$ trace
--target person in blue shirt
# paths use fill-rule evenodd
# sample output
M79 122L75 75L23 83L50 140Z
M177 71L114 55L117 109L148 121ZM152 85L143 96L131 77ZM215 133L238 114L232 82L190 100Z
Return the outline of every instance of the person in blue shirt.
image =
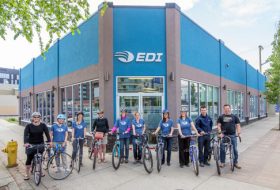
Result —
M54 147L55 149L59 146L61 146L63 152L66 152L67 141L68 133L68 127L64 124L65 122L65 117L63 114L59 114L57 117L57 123L53 124L50 131L51 143L51 147ZM65 154L59 154L56 158L56 163L58 171L60 171L60 157L62 157L62 165L65 170L67 170L67 162Z
M167 110L163 110L162 115L163 113L162 119L159 124L159 125L156 130L153 134L155 135L158 134L159 131L161 131L161 135L164 143L164 147L167 147L167 165L170 166L171 157L171 153L172 137L171 139L173 132L174 128L173 125L173 121L170 117L169 111L166 109ZM162 164L166 163L165 162L165 151L163 151Z
M201 136L198 139L199 157L200 166L203 167L204 167L204 165L210 166L209 162L208 164L208 159L210 146L210 142L211 138L210 139L210 134L212 130L213 122L210 116L208 116L206 106L201 106L200 109L201 114L200 115L195 121L196 127L198 131Z
M179 163L181 168L183 168L185 166L189 167L189 150L188 152L190 145L190 138L186 137L187 136L192 135L192 131L194 131L198 136L198 131L197 131L193 122L192 119L187 116L187 113L185 108L183 106L180 111L180 116L177 120L177 126L179 134L178 140L179 146Z
M130 137L131 123L128 117L127 116L127 112L126 108L122 108L121 111L121 118L117 119L117 120L115 123L111 133L113 133L118 130L120 139L120 147L121 159L121 163L126 162L124 163L128 163L129 151L129 143ZM124 154L124 146L125 148L125 157ZM125 162L124 160L125 158Z
M76 158L77 150L77 144L79 143L80 148L79 153L80 151L79 158L81 166L83 166L82 161L83 155L83 151L84 139L86 135L86 127L87 127L85 122L84 121L84 113L82 112L78 112L76 115L76 121L73 121L72 124L72 144L73 146L72 159L74 159Z
M132 122L133 138L133 150L135 162L133 163L141 163L142 151L142 146L137 146L136 143L137 136L139 137L140 135L140 138L142 134L144 134L146 129L144 120L140 118L140 114L139 112L135 112L135 120L134 118Z

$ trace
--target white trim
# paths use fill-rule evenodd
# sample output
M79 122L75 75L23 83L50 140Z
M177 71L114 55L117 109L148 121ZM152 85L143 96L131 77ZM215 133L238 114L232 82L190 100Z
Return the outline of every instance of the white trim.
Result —
M183 80L192 82L196 82L197 83L206 85L216 87L220 89L220 87L215 85L205 83L193 80L184 78L180 78L180 80Z
M96 79L88 80L81 82L69 84L70 85L59 86L59 88L64 88L76 85L85 83L90 82L99 81L99 78Z

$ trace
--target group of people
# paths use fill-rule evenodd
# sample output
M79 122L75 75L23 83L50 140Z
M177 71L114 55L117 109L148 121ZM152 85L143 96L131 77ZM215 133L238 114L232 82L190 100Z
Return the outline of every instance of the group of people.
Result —
M163 110L162 114L162 118L158 126L153 134L156 135L160 132L167 151L167 165L170 166L171 156L171 149L173 133L174 129L177 128L179 133L178 139L179 149L179 161L180 167L189 166L189 154L188 150L190 145L190 138L188 137L194 133L198 136L199 160L201 167L208 166L210 165L207 160L208 159L210 144L210 135L212 130L213 124L212 118L207 113L207 108L204 106L200 106L200 115L196 118L195 122L188 116L185 109L180 109L180 115L175 124L171 118L168 110ZM43 134L45 134L50 146L53 147L60 145L65 151L67 146L68 132L68 127L65 122L65 115L61 114L57 115L57 122L51 127L50 132L45 124L41 122L41 114L38 112L34 112L31 119L31 123L26 126L24 132L24 145L26 149L27 158L26 163L26 175L24 179L28 180L30 176L31 162L37 150L27 148L32 144L44 144L44 139ZM136 112L132 121L128 118L126 108L122 108L120 118L117 119L110 133L112 134L118 131L120 139L120 143L121 163L128 163L130 138L132 133L134 163L141 163L142 154L142 147L136 145L136 138L146 132L146 128L145 121L141 118L140 113ZM241 168L238 164L238 156L236 136L239 136L241 131L240 122L237 116L231 114L231 110L230 105L226 104L224 106L224 113L217 119L217 127L219 136L227 135L231 138L234 150L234 166L239 169ZM72 144L73 146L72 159L76 158L77 150L77 145L79 142L80 152L80 160L82 166L82 160L84 139L86 135L86 130L87 126L84 120L84 116L83 112L77 112L75 121L72 122ZM106 162L105 158L107 138L109 131L109 125L108 121L104 116L104 111L100 110L98 113L98 118L94 120L94 122L91 128L91 134L102 134L101 147L99 152L98 163ZM223 146L221 146L221 162L220 167L224 167L225 163L225 150ZM163 154L162 163L163 165L165 162L165 154ZM65 158L62 158L62 164L65 165ZM39 152L43 153L44 149L43 147Z

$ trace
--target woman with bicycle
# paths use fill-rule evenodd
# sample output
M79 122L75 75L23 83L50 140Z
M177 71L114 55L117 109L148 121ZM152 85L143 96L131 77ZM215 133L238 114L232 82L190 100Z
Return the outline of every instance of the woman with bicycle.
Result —
M184 137L187 136L192 135L192 131L196 131L195 132L197 136L199 135L197 130L191 118L187 117L187 114L185 109L183 108L181 108L180 112L180 116L177 120L177 126L179 133L179 138L178 136L179 144L179 159L180 167L182 168L185 166L189 167L189 156L190 138Z
M156 130L153 134L155 135L158 134L159 131L161 131L161 135L164 143L164 147L167 147L167 165L170 166L171 157L171 153L172 137L171 139L173 132L174 128L173 125L173 121L170 117L169 111L166 109L162 111L163 117L164 118L160 121L159 125ZM162 166L165 162L165 151L163 151L162 164Z
M142 135L144 134L146 129L144 120L140 118L140 114L139 112L135 112L135 120L134 118L132 122L133 138L133 147L134 159L135 159L134 163L141 163L142 151L142 146L140 146L136 144L137 138L141 138L141 134Z
M37 150L30 148L28 150L28 147L32 144L44 144L44 139L43 134L44 132L47 138L47 142L50 142L51 139L50 138L49 132L47 126L43 123L41 121L41 114L38 112L33 112L32 115L31 123L26 126L24 132L24 145L26 148L27 159L25 164L26 166L26 176L25 174L24 180L29 180L30 176L31 163ZM38 151L42 154L44 151L44 147Z
M60 113L57 117L57 123L53 124L50 131L51 141L51 146L54 147L55 151L60 150L61 148L62 152L66 152L67 142L68 132L68 128L65 124L65 115L61 114ZM63 169L67 170L67 159L65 155L66 154L61 154L59 153L55 160L56 160L56 164L58 172L60 172L60 155L62 158L62 163Z
M126 108L122 108L121 111L121 118L117 119L117 120L113 128L111 133L113 133L117 131L118 129L120 141L120 149L121 159L121 163L126 162L124 163L128 163L129 151L129 144L130 136L131 124L129 119L127 116L127 112ZM124 145L125 147L125 157L124 154ZM125 158L125 162L124 160Z
M76 121L73 121L72 124L72 142L73 148L72 157L73 161L76 157L78 144L79 142L80 151L79 149L80 154L79 156L80 166L83 166L82 161L83 155L83 151L84 139L86 135L86 127L87 127L85 122L84 121L84 113L82 112L78 112L76 115Z
M102 110L98 110L97 115L98 113L98 118L96 119L95 120L92 126L91 130L94 134L98 136L99 134L103 137L101 141L101 145L99 151L99 157L100 155L98 162L99 163L103 162L106 163L105 157L106 151L107 139L108 135L107 134L109 131L109 126L107 118L104 117L104 111Z

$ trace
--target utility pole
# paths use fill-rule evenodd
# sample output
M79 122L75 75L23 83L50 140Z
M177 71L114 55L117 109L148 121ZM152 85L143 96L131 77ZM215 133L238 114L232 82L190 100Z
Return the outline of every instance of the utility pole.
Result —
M259 49L259 70L261 74L262 72L262 65L261 52L263 50L263 46L259 45L258 47Z

